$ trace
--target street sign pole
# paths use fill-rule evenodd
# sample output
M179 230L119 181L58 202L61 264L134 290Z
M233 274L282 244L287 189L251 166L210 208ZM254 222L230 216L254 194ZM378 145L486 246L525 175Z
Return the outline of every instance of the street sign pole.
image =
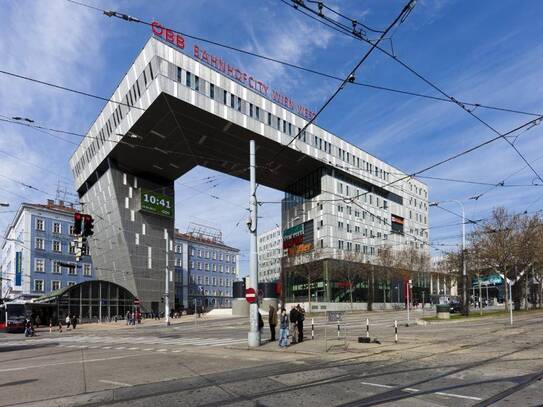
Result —
M258 288L257 255L257 211L256 188L256 176L255 141L250 139L250 219L248 223L250 235L250 252L249 267L250 287L255 293ZM258 327L258 301L249 304L250 328L248 335L248 347L256 347L260 346L260 333Z
M166 255L165 262L165 291L164 300L165 308L164 306L165 314L165 322L166 326L170 326L169 315L169 280L170 274L168 266L169 243L169 238L167 230L165 236L166 245L165 250Z

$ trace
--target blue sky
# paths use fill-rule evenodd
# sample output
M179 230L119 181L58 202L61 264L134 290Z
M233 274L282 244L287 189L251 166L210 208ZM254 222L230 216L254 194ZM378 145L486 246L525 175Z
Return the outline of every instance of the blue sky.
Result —
M419 0L413 12L395 33L393 41L396 54L456 98L472 102L543 113L541 72L543 50L540 15L543 11L543 3L536 1L471 1ZM110 18L62 0L38 1L0 1L0 69L6 70L108 97L151 33L148 27ZM340 76L346 75L368 47L329 29L276 0L250 1L86 1L90 4L120 11L147 20L155 19L172 28ZM354 86L346 87L317 121L319 125L409 173L492 137L493 133L455 105ZM59 182L74 190L68 160L76 146L31 129L0 123L0 202L10 202L11 208L0 208L0 229L4 231L20 201L38 202L54 196ZM191 220L223 229L225 242L242 249L242 273L247 269L248 236L244 226L249 183L199 167L176 181L176 226L184 231ZM0 115L30 117L40 125L85 133L102 107L102 102L0 75ZM506 181L512 184L532 184L535 177L504 140L499 141L435 169L424 175L497 183L518 171ZM430 200L462 200L470 219L486 218L495 206L504 206L513 211L537 211L543 206L543 187L495 188L477 200L467 199L488 189L482 186L423 179L430 187ZM336 82L212 46L205 47L270 83L273 87L316 110L335 89ZM435 95L435 91L384 55L375 51L357 73L357 81ZM384 28L404 5L399 1L328 1L330 6L369 25ZM435 207L430 211L431 239L435 244L458 244L460 219ZM521 134L514 144L543 174L543 141L541 125ZM478 109L474 111L502 132L529 120L529 116ZM261 206L261 231L280 223L280 206L272 204ZM283 193L260 187L259 200L279 201ZM48 193L35 191L13 182L14 178ZM61 136L77 144L78 138ZM447 208L459 211L454 203ZM222 199L211 199L209 193Z

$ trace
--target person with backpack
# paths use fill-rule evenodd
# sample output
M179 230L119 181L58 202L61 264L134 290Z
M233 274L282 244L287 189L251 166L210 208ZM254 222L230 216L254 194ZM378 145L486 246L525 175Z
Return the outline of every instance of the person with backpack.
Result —
M67 332L70 328L71 322L70 316L68 314L65 319L66 327Z
M286 347L290 344L288 343L289 323L289 318L287 313L284 307L281 310L280 321L279 342L279 346L282 347Z

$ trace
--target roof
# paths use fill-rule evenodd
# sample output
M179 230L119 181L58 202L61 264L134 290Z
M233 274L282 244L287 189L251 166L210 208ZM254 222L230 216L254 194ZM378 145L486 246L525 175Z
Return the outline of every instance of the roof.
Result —
M210 239L200 238L187 233L175 232L175 238L184 240L192 242L199 243L223 249L238 252L240 250L227 245L222 242Z

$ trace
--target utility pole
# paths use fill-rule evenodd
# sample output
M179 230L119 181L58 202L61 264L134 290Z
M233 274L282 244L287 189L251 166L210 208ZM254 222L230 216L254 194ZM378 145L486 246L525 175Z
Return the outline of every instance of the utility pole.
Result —
M438 207L440 203L448 202L452 202L456 203L461 207L462 213L462 248L461 252L462 270L462 286L463 284L462 293L462 314L467 316L469 313L469 305L467 297L467 283L468 281L467 276L467 272L465 256L465 246L466 248L465 239L465 211L464 206L462 202L457 200L452 200L446 201L433 202L428 205Z
M250 287L258 293L258 274L257 269L258 265L257 258L257 205L256 194L255 141L251 139L250 144L250 217L247 223L250 234L250 252L249 267ZM249 317L250 327L248 335L248 347L256 347L260 346L260 333L258 327L258 319L259 305L257 300L249 305L250 309Z
M169 243L169 237L166 229L165 236L166 243L166 247L165 254L166 252L165 265L165 290L164 299L165 309L164 307L165 313L165 320L166 326L170 326L169 315L170 312L169 307L169 284L170 274L168 265Z

